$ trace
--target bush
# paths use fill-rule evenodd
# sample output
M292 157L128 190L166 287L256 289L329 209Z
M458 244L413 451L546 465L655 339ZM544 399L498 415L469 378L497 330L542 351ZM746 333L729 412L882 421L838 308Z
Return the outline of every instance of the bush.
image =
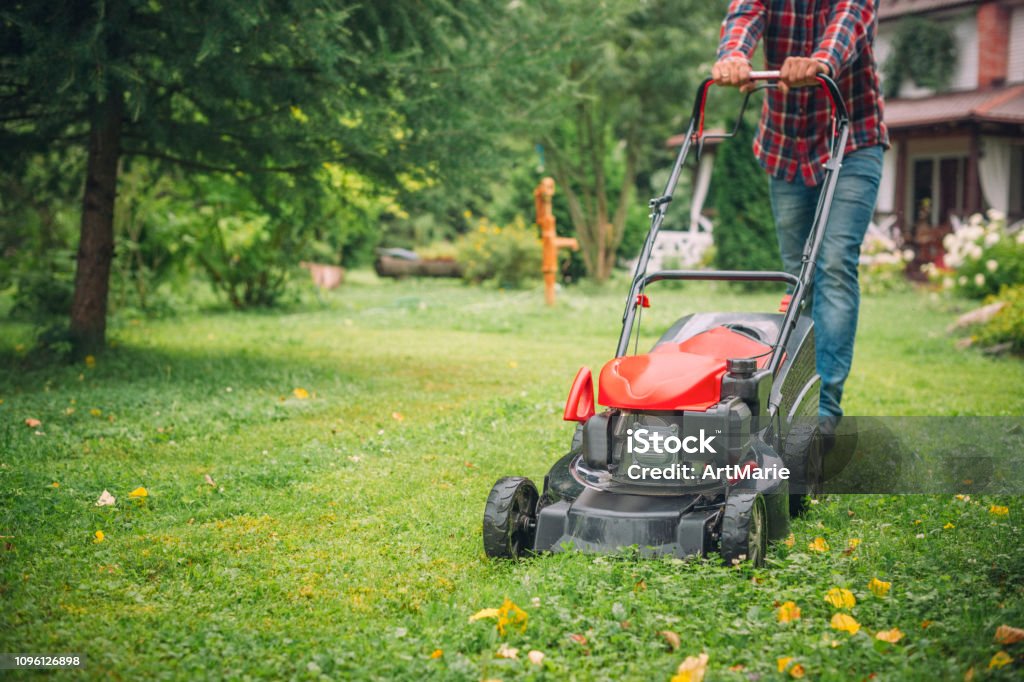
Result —
M953 271L946 275L945 286L966 297L978 299L997 294L1002 288L1024 284L1024 230L1011 233L1007 228L1004 217L996 211L989 210L987 221L979 214L972 215L967 225L955 233L949 235L944 239L945 265Z
M540 279L541 255L541 244L534 227L528 227L520 217L505 227L492 224L485 218L481 218L475 229L460 238L456 244L459 262L463 267L464 279L476 283L494 280L500 287L521 288L527 281Z
M56 318L66 318L70 312L74 291L75 265L75 255L72 251L64 249L53 249L34 258L27 258L21 263L22 269L17 273L16 288L10 313L13 318L35 322L44 325L52 323Z
M877 294L906 288L908 284L905 274L906 262L913 260L913 251L902 251L895 242L887 237L876 235L869 235L862 244L859 270L860 288L864 294Z
M453 242L447 241L436 241L424 246L415 248L415 253L425 260L433 260L454 261L458 259L458 250Z
M1016 353L1024 353L1024 284L1011 287L1006 287L997 296L989 297L988 302L1001 301L1006 304L995 316L981 327L974 336L975 342L986 347L1002 344L1010 344L1010 350Z

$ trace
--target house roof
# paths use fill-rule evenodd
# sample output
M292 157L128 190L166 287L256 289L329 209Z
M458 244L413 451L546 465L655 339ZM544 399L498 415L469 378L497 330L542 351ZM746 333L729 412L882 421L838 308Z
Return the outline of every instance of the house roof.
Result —
M878 18L882 20L913 14L919 14L966 5L978 5L978 0L880 0L878 11Z
M948 93L917 99L886 99L884 113L886 125L892 130L906 129L921 126L973 121L1018 124L1024 125L1024 84L1016 84L1008 86Z

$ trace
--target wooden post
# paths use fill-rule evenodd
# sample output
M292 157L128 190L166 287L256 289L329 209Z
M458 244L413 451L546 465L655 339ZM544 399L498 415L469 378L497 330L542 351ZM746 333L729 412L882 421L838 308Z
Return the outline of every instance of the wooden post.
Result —
M536 222L540 229L542 242L542 270L545 286L545 297L546 305L555 305L555 290L556 276L558 269L558 248L570 248L574 251L578 249L577 239L557 237L555 218L552 211L552 198L555 192L555 183L552 177L544 177L534 191Z

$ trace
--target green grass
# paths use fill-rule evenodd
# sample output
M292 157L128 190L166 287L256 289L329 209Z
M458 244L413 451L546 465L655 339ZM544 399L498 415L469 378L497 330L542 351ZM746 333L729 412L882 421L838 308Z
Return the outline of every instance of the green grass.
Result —
M23 349L32 343L28 328L5 322L0 333L0 535L0 652L84 652L88 677L238 677L424 679L668 679L686 655L709 653L709 680L781 679L775 659L793 655L813 679L960 679L973 666L976 679L1013 679L1022 664L987 672L997 625L1024 626L1024 546L1020 498L957 500L950 496L832 496L794 523L794 546L774 545L765 570L723 568L718 562L554 554L512 564L484 558L479 526L488 489L500 475L542 476L568 444L572 429L561 421L562 402L578 365L599 366L613 353L625 287L564 292L556 309L544 309L536 292L496 292L440 282L378 283L361 274L327 305L276 313L186 315L161 321L114 319L111 350L93 366L36 366ZM844 400L850 414L1024 415L1024 362L956 351L944 330L953 317L939 302L908 292L865 301L854 371ZM706 309L773 309L777 295L739 295L722 287L691 286L652 294L654 307L645 312L646 343L684 311ZM848 587L859 600L851 613L864 627L856 636L831 630L824 594L832 586ZM529 613L527 630L499 637L492 621L467 622L480 608L500 606L506 596ZM775 607L788 599L801 606L802 619L780 625ZM907 635L897 646L874 643L873 633L896 626ZM873 576L893 583L887 598L876 598L866 587ZM494 657L502 641L521 650L517 661ZM673 653L658 632L677 632L683 645ZM105 488L118 498L115 508L93 505ZM523 660L532 648L547 654L542 667ZM823 554L806 548L819 535L832 547ZM149 490L145 501L127 498L138 485ZM994 502L1010 507L1006 517L988 513ZM41 419L39 430L24 426L25 418ZM295 398L294 388L309 390L310 399ZM1006 648L1019 659L1024 644Z

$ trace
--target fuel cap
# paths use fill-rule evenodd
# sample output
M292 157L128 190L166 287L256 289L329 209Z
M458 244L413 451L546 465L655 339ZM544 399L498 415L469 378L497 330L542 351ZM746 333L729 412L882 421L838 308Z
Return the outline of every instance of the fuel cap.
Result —
M727 360L727 370L729 374L739 378L746 378L752 376L757 369L757 363L755 358L731 358Z

